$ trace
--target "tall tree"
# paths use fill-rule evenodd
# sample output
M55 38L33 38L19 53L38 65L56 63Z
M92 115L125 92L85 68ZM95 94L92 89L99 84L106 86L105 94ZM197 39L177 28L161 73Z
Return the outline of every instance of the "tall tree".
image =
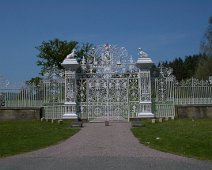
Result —
M172 69L173 67L173 73L178 81L183 80L181 79L185 79L185 75L183 65L183 60L181 58L177 58L171 63L169 63L169 65Z
M52 68L55 65L57 68L62 69L61 63L65 58L73 49L73 48L77 48L78 42L74 41L63 41L56 38L56 39L51 40L47 41L43 41L41 45L35 48L39 51L39 54L36 56L40 59L37 61L37 65L40 66L41 66L41 75L43 75L47 70Z
M184 72L185 75L184 76L185 79L188 79L195 76L196 71L198 67L199 62L203 57L204 59L204 56L200 54L198 55L186 56L183 64Z
M204 56L206 57L202 57L198 65L195 75L195 77L199 79L208 80L209 76L212 76L212 57Z
M203 39L200 46L200 52L205 55L206 55L205 57L201 59L198 65L195 76L200 79L204 79L204 80L208 79L209 76L212 76L212 44L212 16L210 16L208 21L209 25L203 37Z
M207 55L207 56L211 56L212 58L212 16L211 16L208 21L209 25L203 37L203 39L200 46L200 52Z

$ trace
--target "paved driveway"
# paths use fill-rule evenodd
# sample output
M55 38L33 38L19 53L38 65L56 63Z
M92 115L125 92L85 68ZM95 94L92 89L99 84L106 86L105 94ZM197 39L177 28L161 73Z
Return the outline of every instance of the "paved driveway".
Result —
M109 126L106 126L102 123L87 123L81 131L69 139L55 146L28 153L0 159L0 169L5 170L38 170L59 170L82 169L91 170L89 169L104 170L116 169L125 170L142 169L163 170L177 170L175 169L184 170L212 170L212 162L195 160L153 150L142 145L138 141L132 134L130 131L130 123L113 123Z

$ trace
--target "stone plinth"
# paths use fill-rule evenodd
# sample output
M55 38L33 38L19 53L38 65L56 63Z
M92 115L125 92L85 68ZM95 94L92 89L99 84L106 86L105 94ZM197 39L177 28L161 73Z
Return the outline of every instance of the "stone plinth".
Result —
M138 117L141 118L153 118L154 116L154 114L149 112L150 113L140 112L142 113L138 113Z

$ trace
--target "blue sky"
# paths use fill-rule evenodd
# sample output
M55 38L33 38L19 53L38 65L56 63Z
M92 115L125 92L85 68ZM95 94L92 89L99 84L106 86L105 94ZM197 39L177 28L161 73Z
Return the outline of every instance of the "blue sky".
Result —
M64 40L74 40L81 43L88 42L98 45L106 43L115 44L120 46L124 46L133 57L137 59L137 48L140 47L150 55L155 63L166 60L170 61L177 57L182 57L199 53L200 42L207 28L209 16L212 16L212 1L210 0L112 0L36 0L32 1L24 0L0 0L0 75L12 82L27 80L38 75L40 68L36 66L37 57L38 51L34 48L43 42L57 38Z

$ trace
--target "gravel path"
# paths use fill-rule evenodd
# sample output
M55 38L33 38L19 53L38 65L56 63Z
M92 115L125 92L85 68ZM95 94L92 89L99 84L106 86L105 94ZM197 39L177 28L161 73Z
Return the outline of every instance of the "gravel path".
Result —
M67 140L57 145L36 151L0 159L0 169L5 170L13 169L18 170L31 170L40 169L44 170L47 169L51 170L64 169L95 169L99 170L106 169L121 169L119 170L128 169L130 170L135 169L173 170L179 169L182 170L201 170L199 169L208 170L212 170L212 162L206 161L201 161L182 157L171 154L165 153L148 148L138 142L131 132L129 123L111 123L110 126L106 126L102 123L86 123L80 132Z

